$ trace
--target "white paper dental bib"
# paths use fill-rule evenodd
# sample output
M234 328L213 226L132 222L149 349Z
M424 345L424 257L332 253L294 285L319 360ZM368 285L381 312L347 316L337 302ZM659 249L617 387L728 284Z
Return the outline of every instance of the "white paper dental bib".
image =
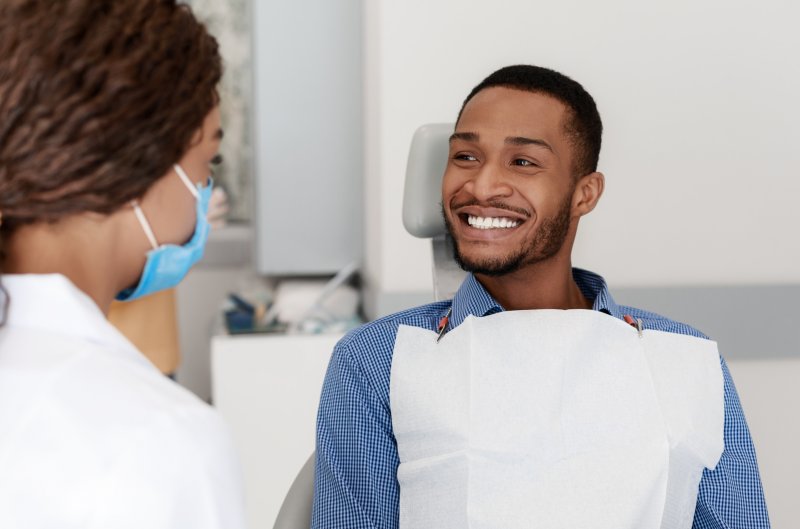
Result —
M401 529L466 528L672 529L691 528L699 482L704 468L714 468L723 450L723 382L716 342L646 329L641 336L635 328L606 314L585 310L508 311L481 318L470 317L436 343L436 333L416 327L400 326L395 344L390 389L392 421L399 452L400 522Z

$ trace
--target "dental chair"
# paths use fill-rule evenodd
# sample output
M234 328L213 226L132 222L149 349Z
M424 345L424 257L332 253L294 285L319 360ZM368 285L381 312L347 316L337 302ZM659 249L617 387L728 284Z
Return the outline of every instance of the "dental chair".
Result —
M309 529L311 525L311 519L313 503L315 468L315 453L314 451L301 469L289 489L276 519L273 529Z
M403 204L403 225L412 236L432 239L433 261L434 295L436 300L450 299L459 288L466 274L455 262L452 247L441 212L441 189L442 177L447 164L449 148L449 138L455 128L452 123L424 125L417 129L412 139L407 165ZM315 453L312 453L297 475L286 496L272 529L306 529L310 528L313 500L315 465Z
M403 225L411 235L420 238L428 238L432 239L434 296L436 301L451 299L467 275L457 264L454 257L452 243L446 229L441 210L441 192L442 178L448 161L449 145L449 138L455 128L453 123L441 123L424 125L417 129L413 137L408 158L403 203Z

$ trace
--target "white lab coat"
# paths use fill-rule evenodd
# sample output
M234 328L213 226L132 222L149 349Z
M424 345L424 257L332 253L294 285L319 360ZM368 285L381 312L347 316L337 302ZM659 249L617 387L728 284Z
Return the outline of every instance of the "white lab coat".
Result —
M124 529L239 529L244 527L243 495L240 472L228 432L219 415L192 394L165 377L108 322L96 304L61 275L5 275L1 280L11 299L7 322L0 330L0 529Z

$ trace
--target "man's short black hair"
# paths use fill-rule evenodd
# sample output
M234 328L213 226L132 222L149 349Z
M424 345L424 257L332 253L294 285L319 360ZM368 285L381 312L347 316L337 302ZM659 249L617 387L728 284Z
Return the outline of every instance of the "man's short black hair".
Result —
M458 116L459 121L467 103L480 91L493 87L501 87L543 94L550 96L566 105L570 113L565 123L566 131L575 148L574 169L578 178L597 170L602 134L602 123L595 102L589 93L576 81L554 70L532 65L515 65L501 68L490 75L474 88L464 101Z

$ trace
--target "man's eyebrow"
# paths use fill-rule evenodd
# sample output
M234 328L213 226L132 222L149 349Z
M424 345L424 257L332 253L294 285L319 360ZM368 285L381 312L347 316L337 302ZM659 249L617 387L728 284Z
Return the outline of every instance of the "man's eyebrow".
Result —
M504 142L508 145L524 146L527 145L535 145L543 147L553 152L555 152L551 145L544 140L540 139L517 136L513 137L507 137ZM472 132L455 132L450 136L449 141L459 140L471 142L479 142L479 134Z
M468 132L454 132L449 139L449 143L455 140L459 140L471 142L477 142L479 138L478 133Z
M553 152L555 151L547 142L541 139L537 139L524 137L509 137L505 139L505 143L509 145L523 146L528 145L534 145L541 146Z

